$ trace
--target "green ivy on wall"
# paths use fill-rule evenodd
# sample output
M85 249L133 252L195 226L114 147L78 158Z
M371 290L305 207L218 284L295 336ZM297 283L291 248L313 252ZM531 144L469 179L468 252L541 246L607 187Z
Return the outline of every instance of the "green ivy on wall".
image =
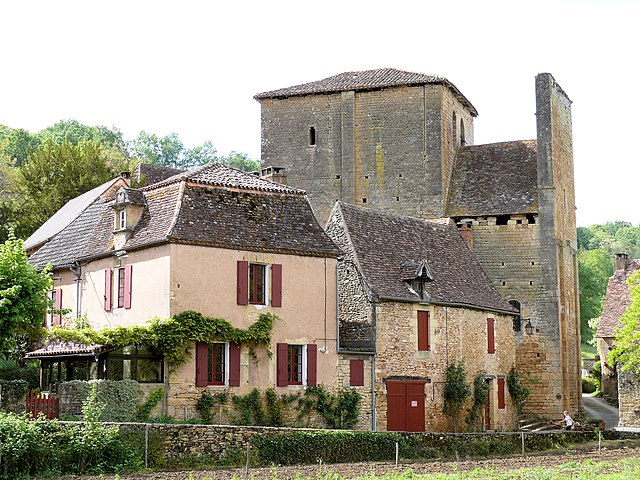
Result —
M167 319L153 318L144 326L121 326L99 330L88 328L67 329L56 326L47 332L49 339L67 342L73 341L87 345L107 345L118 348L134 345L148 344L165 356L170 367L180 366L187 361L192 343L200 341L204 342L221 341L233 343L269 347L273 322L280 319L271 313L264 313L246 330L236 328L226 320L206 316L196 311L186 311Z

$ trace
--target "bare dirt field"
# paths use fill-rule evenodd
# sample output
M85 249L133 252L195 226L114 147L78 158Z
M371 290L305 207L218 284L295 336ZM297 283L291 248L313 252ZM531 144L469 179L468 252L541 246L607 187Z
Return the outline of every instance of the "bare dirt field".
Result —
M503 472L528 467L539 467L560 465L571 461L578 462L590 460L598 462L605 461L612 462L612 466L607 471L612 473L616 471L615 461L625 458L640 458L640 441L613 441L603 442L602 450L598 452L597 444L586 444L558 451L506 457L452 461L402 462L396 468L394 464L378 462L349 464L341 464L254 468L249 470L248 479L271 479L286 480L298 478L314 478L321 473L333 472L341 474L346 478L353 478L374 472L380 475L390 472L401 472L409 469L418 474L459 472L480 469L491 469ZM239 478L245 478L245 469L216 469L218 470L169 471L127 475L120 475L119 480L203 480L207 479L216 480L230 479L235 475ZM115 476L87 476L73 478L79 480L115 480Z

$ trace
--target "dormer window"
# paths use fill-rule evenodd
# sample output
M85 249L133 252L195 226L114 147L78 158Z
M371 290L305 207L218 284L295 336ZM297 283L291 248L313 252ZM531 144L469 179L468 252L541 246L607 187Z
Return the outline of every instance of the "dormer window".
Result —
M122 230L126 229L127 224L126 223L126 209L120 209L115 211L115 230Z
M427 264L426 260L406 260L400 265L401 273L400 279L407 285L407 288L421 300L428 300L428 294L425 287L425 283L433 281L433 276Z
M423 298L424 284L422 280L420 279L416 279L411 281L411 289L421 298Z

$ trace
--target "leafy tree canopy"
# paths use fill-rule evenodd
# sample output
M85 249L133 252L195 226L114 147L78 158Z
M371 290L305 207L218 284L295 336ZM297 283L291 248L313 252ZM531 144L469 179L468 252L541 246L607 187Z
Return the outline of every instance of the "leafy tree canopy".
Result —
M0 351L5 353L11 351L15 345L17 336L23 336L29 338L36 338L41 334L42 322L50 305L46 293L51 287L51 281L47 269L41 272L37 271L35 267L28 264L26 254L22 240L18 239L11 233L8 240L0 246Z
M182 169L189 169L212 162L217 160L217 152L210 141L206 141L203 145L190 149L186 148L176 133L171 133L163 137L142 131L130 144L130 154L134 157L144 162L149 163Z
M609 354L609 361L613 364L618 364L623 371L630 370L640 375L640 272L637 272L630 276L627 282L630 288L630 295L631 303L626 309L621 318L621 326L616 333L616 337L614 343L615 347Z
M232 151L226 156L220 157L219 161L223 164L243 171L250 172L260 170L261 166L260 161L252 159L245 153L238 152Z

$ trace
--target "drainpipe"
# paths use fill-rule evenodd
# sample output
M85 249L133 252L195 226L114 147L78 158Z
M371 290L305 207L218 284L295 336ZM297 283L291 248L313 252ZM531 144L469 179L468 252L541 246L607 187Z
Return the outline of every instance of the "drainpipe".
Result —
M445 311L445 348L446 366L448 367L449 363L448 342L448 307L444 306L446 307L443 307Z
M341 350L340 343L340 317L339 313L340 295L340 286L339 269L345 259L341 257L337 259L335 274L336 282L336 294L335 307L336 329L336 352L339 352Z
M78 320L81 316L81 286L82 274L81 267L77 261L69 269L74 273L75 277L76 289L76 317Z
M375 301L372 301L372 319L374 331L374 353L371 359L371 399L372 431L377 431L376 425L377 423L376 407L375 386L375 371L377 352L377 314L376 305Z

